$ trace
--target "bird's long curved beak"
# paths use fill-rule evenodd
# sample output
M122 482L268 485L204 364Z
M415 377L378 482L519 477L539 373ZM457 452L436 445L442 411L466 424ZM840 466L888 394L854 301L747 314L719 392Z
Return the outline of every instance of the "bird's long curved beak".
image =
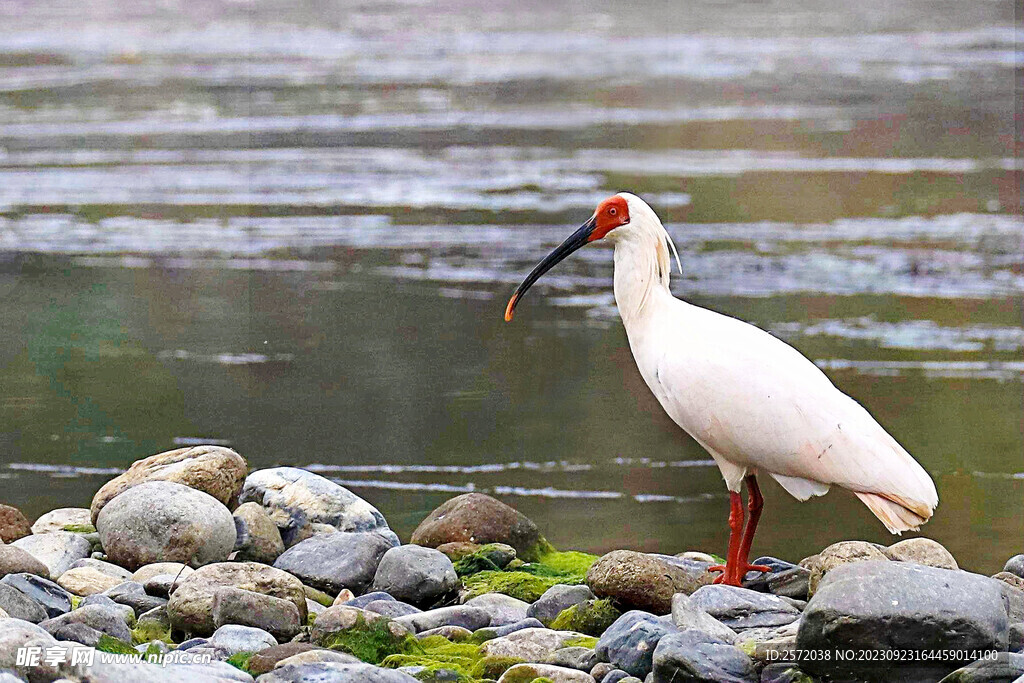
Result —
M512 320L515 307L528 289L542 276L549 270L572 253L587 244L596 226L596 214L582 225L571 235L550 253L533 269L516 290L510 299L506 308L504 319L507 323Z

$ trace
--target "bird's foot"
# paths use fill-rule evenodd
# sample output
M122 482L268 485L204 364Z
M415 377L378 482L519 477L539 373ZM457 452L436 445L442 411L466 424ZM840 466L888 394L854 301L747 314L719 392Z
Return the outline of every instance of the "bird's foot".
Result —
M734 565L714 565L708 568L708 572L722 572L719 576L714 579L713 583L718 584L729 585L741 587L746 574L751 571L766 573L771 571L770 567L763 565L754 565L743 562L742 567Z

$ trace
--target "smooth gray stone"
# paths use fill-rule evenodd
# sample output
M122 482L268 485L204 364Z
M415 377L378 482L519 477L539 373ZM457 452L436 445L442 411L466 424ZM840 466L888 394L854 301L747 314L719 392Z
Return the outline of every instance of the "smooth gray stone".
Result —
M679 630L671 623L660 619L650 613L637 610L632 610L619 617L605 632L599 639L595 650L600 660L609 662L631 675L642 678L652 671L654 652L659 641L664 637Z
M286 665L260 676L259 683L420 683L417 679L404 672L377 667L369 664L361 664L320 662L310 664Z
M428 606L433 604L440 598L456 589L460 583L451 560L438 550L414 545L405 545L389 549L381 558L373 579L372 590L386 592L398 600L419 606Z
M382 557L393 546L377 533L354 533L342 532L315 535L294 545L278 557L273 566L297 577L305 584L335 595L345 587L357 593L366 589L373 580Z
M550 623L563 611L574 605L582 604L596 597L587 585L570 585L558 584L546 590L537 601L530 605L527 611L527 617L533 617L546 624Z
M40 626L52 634L56 629L66 624L81 623L120 640L130 643L132 639L130 630L119 612L99 605L88 605L51 619L41 622Z
M35 624L47 619L47 613L43 606L12 586L0 582L0 606L11 618L23 620Z
M488 593L468 600L465 605L482 609L489 613L491 626L494 627L517 623L527 618L530 604L524 601L499 593Z
M660 639L653 655L653 679L655 683L669 683L673 681L714 681L720 683L758 683L759 677L752 660L737 647L695 629L688 629L682 632L670 634Z
M89 605L99 605L113 610L119 613L126 622L130 625L136 621L136 616L133 609L129 606L120 604L115 602L105 595L99 594L95 594L85 598L79 603L79 607L83 607Z
M89 557L91 550L91 544L82 535L63 531L56 531L43 534L26 536L10 544L28 552L49 568L50 579L55 580L76 561Z
M1024 678L1024 654L998 653L995 659L984 659L973 662L952 672L939 683L1013 683L1019 679Z
M247 626L229 624L222 626L216 630L209 640L210 645L226 651L232 655L242 652L258 652L278 644L274 636L268 632L258 628Z
M692 604L702 609L708 614L735 631L740 631L750 628L781 626L797 620L800 616L799 610L782 598L744 588L720 584L701 587L689 597Z
M1019 554L1010 558L1004 565L1003 571L1011 573L1019 577L1024 578L1024 554Z
M388 600L395 601L394 597L385 592L379 591L373 591L357 597L344 603L345 606L357 607L362 609L368 604L375 601L384 600Z
M502 637L510 634L516 631L531 628L542 628L545 626L538 619L530 617L515 623L496 627L488 630L493 631L496 637Z
M673 596L671 618L673 624L681 630L696 629L730 644L735 644L737 636L736 632L710 615L683 593L679 593Z
M460 626L472 631L489 626L491 616L484 610L462 605L440 608L395 619L395 621L415 632L430 630L441 626L450 625Z
M32 574L22 573L5 576L0 582L8 585L20 591L43 607L49 618L55 617L70 611L72 607L71 594L54 582Z
M416 614L423 612L420 609L406 603L395 600L378 600L367 603L362 609L392 618L394 618Z
M575 646L558 649L545 659L544 663L585 672L590 672L598 662L598 658L595 651L591 648Z

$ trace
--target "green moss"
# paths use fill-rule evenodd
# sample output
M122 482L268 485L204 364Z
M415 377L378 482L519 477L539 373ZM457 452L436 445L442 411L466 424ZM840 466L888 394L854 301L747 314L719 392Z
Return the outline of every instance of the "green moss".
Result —
M420 647L415 638L409 635L399 637L390 632L386 618L368 622L360 615L354 627L329 634L323 640L322 645L330 649L344 651L367 663L378 664L391 655L415 653Z
M67 532L88 534L89 533L96 533L96 528L90 524L70 524L62 527L62 530Z
M500 571L501 567L496 564L488 557L479 555L475 553L465 556L454 563L454 567L458 576L464 576L474 574L483 571Z
M70 599L72 610L74 610L78 608L83 598L74 594L70 595Z
M572 647L584 647L590 649L595 649L598 641L597 637L589 636L582 636L580 637L566 640L562 645L563 648Z
M169 626L164 626L155 620L147 619L138 624L135 628L131 629L133 643L138 644L148 643L155 640L164 642L168 644L173 644Z
M251 673L248 669L249 660L257 653L253 652L240 652L233 655L227 659L227 663L247 673Z
M498 637L494 629L488 628L483 628L473 632L467 642L481 644Z
M303 586L305 597L326 607L332 607L334 600L331 596L324 592L308 586L304 585Z
M577 585L585 582L586 572L597 559L597 556L574 551L560 552L546 545L547 551L539 556L538 561L526 563L512 562L503 571L491 570L480 571L463 577L463 583L471 597L493 592L506 594L528 602L535 602L550 587L559 584Z
M509 668L524 661L520 659L512 657L492 656L486 656L479 660L471 669L470 674L473 678L482 679L499 679Z
M505 673L503 683L534 683L539 680L543 681L544 679L538 676L538 672L534 667L528 666L523 666L518 669L511 671Z
M104 634L99 639L96 645L96 649L105 652L117 654L139 654L132 645L111 636Z
M461 680L471 681L470 671L480 658L479 646L471 643L453 643L440 636L426 638L418 642L417 652L389 655L380 665L387 668L397 668L405 666L424 666L428 671L447 669L455 671Z
M592 636L600 636L622 613L606 599L598 599L571 606L560 613L549 625L551 629L574 631Z
M755 652L756 646L756 642L752 640L748 640L740 643L735 647L737 647L750 657L753 657Z
M315 623L317 616L317 614L310 611L307 615L307 620L306 622L307 626L312 627Z

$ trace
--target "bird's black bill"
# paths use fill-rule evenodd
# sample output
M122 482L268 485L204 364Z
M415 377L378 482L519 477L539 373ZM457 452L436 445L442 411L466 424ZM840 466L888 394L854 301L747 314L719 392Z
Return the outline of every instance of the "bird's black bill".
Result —
M535 267L518 287L508 303L505 314L505 321L508 322L512 320L514 310L519 301L528 289L542 276L549 270L572 253L587 244L596 224L596 217L592 217L550 253Z

